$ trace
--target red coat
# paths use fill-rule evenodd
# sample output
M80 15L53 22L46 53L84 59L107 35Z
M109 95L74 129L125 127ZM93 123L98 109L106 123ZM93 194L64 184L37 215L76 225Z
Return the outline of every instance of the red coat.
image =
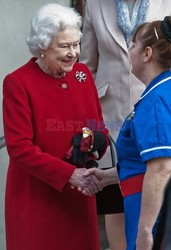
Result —
M4 100L3 104L5 137L10 160L7 177L6 196L6 208L5 212L6 224L7 250L99 250L99 243L96 211L95 196L87 197L83 195L76 190L72 190L68 182L75 168L75 166L65 160L65 153L70 148L73 135L79 132L82 126L87 126L86 119L95 119L94 121L102 121L101 109L95 86L90 72L86 66L76 63L72 71L63 78L59 79L54 78L42 72L33 58L25 65L9 75L5 78L3 88ZM76 77L76 71L85 73L87 77L85 81L80 82Z

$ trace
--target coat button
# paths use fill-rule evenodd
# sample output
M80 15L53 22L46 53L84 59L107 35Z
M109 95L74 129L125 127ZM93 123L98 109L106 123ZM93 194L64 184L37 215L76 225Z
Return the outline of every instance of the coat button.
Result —
M66 83L62 83L61 86L63 89L67 89L68 87Z

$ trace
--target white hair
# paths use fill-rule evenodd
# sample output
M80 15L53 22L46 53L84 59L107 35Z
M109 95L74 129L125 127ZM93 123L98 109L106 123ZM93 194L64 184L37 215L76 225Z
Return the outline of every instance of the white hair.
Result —
M27 43L30 51L32 55L38 57L40 54L40 49L46 50L51 42L54 36L59 34L58 33L66 28L70 27L74 27L77 29L80 36L80 38L82 34L81 31L82 21L82 17L72 8L61 5L54 3L50 3L52 4L47 4L40 8L35 14L32 18L31 26L31 30L29 35L26 40Z

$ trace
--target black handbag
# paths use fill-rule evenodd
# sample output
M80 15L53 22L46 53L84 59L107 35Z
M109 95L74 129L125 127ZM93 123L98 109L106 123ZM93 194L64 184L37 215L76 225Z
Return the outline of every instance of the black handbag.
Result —
M107 186L101 191L96 194L96 198L97 212L98 215L107 214L123 213L124 210L123 205L123 198L118 184L113 184L108 186ZM114 140L110 134L109 137L109 145L110 149L112 166L110 167L116 167L117 162L116 149L116 145ZM110 168L104 168L104 170L108 169Z

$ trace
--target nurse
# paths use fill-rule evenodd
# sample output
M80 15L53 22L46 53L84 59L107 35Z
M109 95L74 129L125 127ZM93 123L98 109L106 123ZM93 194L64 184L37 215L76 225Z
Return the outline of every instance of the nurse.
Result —
M145 84L146 88L140 99L136 104L132 113L127 117L118 137L117 142L118 161L119 165L118 170L121 188L124 199L126 230L127 246L127 250L142 249L151 250L153 239L152 234L152 230L159 212L162 202L164 188L170 176L171 170L171 100L170 96L171 90L171 17L165 17L164 21L157 21L145 23L139 27L133 37L133 43L130 52L130 57L132 64L132 73ZM136 237L137 239L137 248L136 245Z
M171 100L170 96L171 90L171 17L165 17L164 21L158 21L148 22L139 26L133 37L132 46L130 49L130 57L132 64L132 73L145 84L146 88L139 100L135 105L134 109L126 119L122 127L117 140L116 145L118 156L118 172L121 190L124 198L124 204L126 231L127 250L152 250L154 228L162 203L164 189L171 175ZM103 186L116 182L116 170L107 170L103 171L96 169L87 170L86 176L93 173L100 179ZM111 178L113 173L113 181Z

